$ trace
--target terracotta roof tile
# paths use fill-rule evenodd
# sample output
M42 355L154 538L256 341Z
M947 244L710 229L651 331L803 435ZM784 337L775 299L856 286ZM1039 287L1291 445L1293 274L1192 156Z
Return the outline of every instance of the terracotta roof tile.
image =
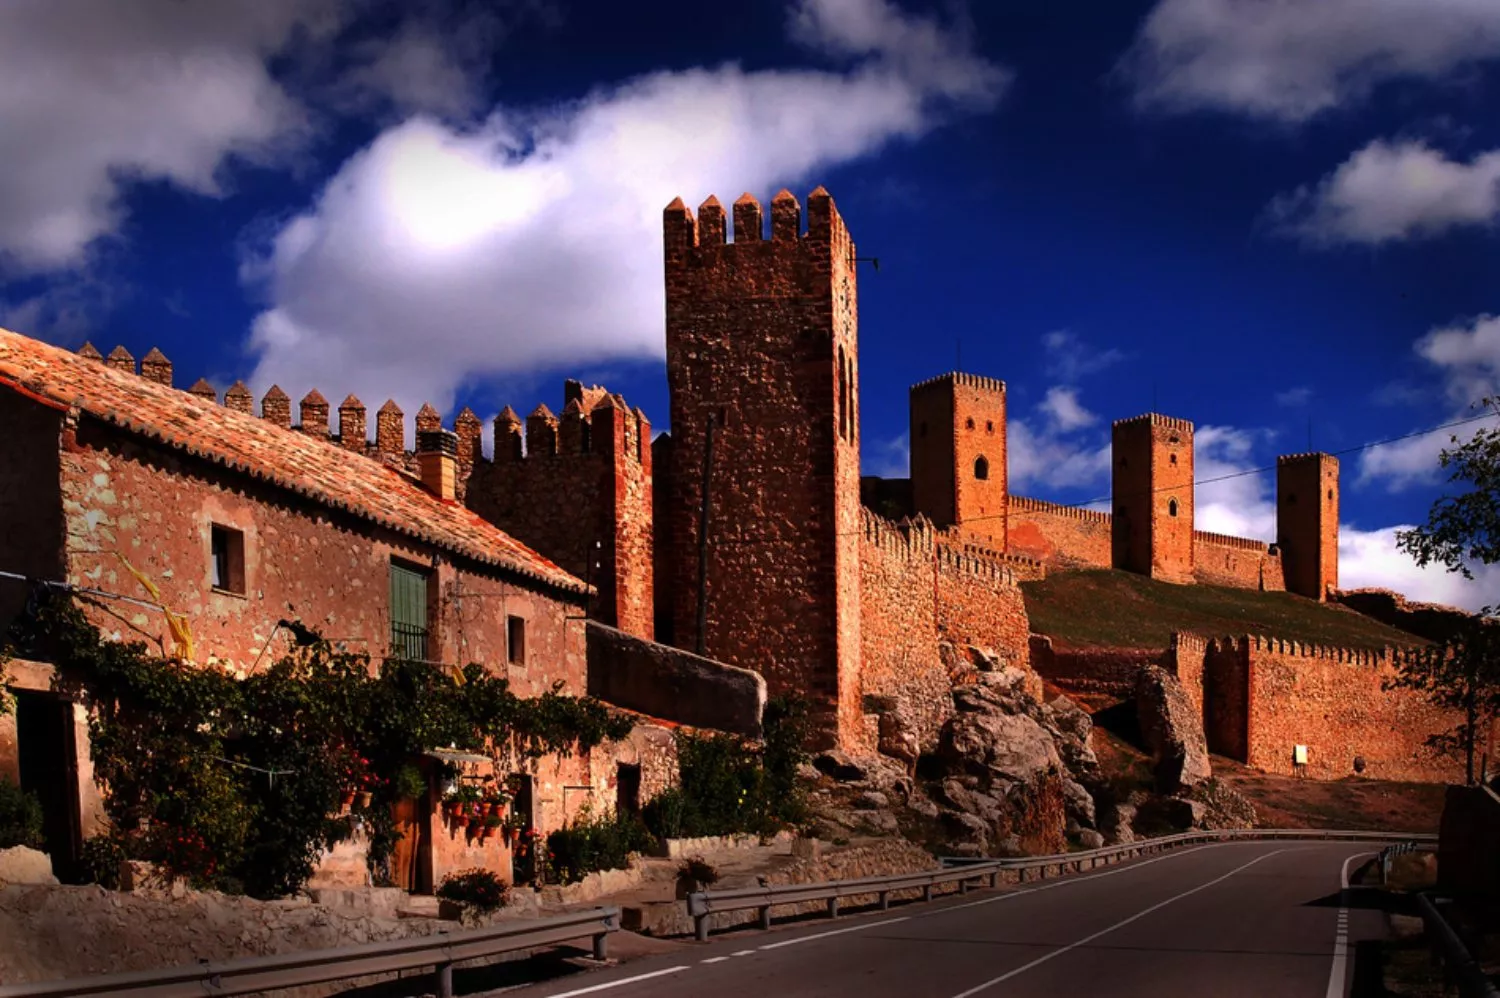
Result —
M436 498L400 472L313 436L290 432L265 421L0 328L0 383L64 406L75 405L93 417L304 496L315 501L484 564L509 570L561 590L580 594L588 591L584 583L461 505Z

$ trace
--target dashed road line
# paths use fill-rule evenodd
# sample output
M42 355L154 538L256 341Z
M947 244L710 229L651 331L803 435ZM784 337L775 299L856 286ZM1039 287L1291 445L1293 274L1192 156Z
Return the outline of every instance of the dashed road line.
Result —
M1344 998L1349 938L1349 910L1346 903L1347 893L1349 889L1349 872L1350 864L1354 859L1373 854L1367 851L1351 855L1345 859L1340 876L1340 908L1338 912L1332 964L1325 998Z
M578 996L595 993L650 979L661 977L690 969L687 965L680 965L656 971L624 978L601 984L555 994L548 998L574 998Z

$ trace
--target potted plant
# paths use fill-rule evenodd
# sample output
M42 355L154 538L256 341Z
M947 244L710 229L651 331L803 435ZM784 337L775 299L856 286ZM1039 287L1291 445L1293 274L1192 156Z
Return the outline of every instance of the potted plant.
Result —
M521 815L517 814L506 817L501 831L507 846L514 846L525 829L525 820Z
M510 888L508 883L489 870L475 868L447 875L443 880L436 893L439 900L439 913L441 918L458 920L467 915L486 914L499 908L508 900Z
M494 835L501 827L503 820L499 815L491 814L483 818L483 822L480 835L481 841L486 841Z
M719 879L718 871L699 856L687 859L678 870L676 886L676 895L679 900L684 900L691 894L705 890Z

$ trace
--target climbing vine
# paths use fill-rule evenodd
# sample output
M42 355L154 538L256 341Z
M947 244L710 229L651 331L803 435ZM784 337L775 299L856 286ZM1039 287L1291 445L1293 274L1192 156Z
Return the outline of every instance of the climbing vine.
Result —
M321 851L351 834L356 819L369 829L371 867L380 867L400 837L391 813L398 796L412 792L412 760L438 746L488 754L501 769L546 755L579 753L628 735L633 723L596 700L566 695L559 685L538 698L522 698L478 663L465 666L457 676L428 663L391 660L372 662L368 656L339 650L311 631L299 632L296 646L273 664L246 677L155 656L144 644L103 640L71 596L40 593L12 630L11 642L21 655L55 663L59 687L89 708L92 751L116 850L129 858L153 861L197 884L266 898L295 892L310 876ZM361 804L341 817L340 811L358 793Z

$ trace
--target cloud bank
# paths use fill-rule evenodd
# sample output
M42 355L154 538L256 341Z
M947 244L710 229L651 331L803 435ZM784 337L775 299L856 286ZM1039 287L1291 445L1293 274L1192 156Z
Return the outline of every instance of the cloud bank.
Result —
M1500 5L1488 0L1161 0L1146 18L1132 46L1116 68L1116 76L1131 88L1138 108L1165 112L1218 111L1289 124L1365 100L1378 85L1390 81L1441 80L1461 68L1500 56Z
M989 107L999 99L1010 77L1005 69L975 56L962 32L932 19L904 15L886 0L804 0L791 9L791 36L817 55L840 60L841 70L746 70L736 65L657 73L591 92L570 106L538 109L497 108L478 127L463 129L420 115L386 131L339 170L308 210L283 224L245 267L245 277L263 288L270 306L255 320L249 344L258 359L253 381L262 388L276 382L295 395L312 386L382 397L398 385L397 401L409 411L425 399L445 409L466 379L613 359L656 358L663 354L661 210L673 198L735 197L745 188L767 196L779 185L804 183L813 173L869 155L893 141L917 139L953 115Z

